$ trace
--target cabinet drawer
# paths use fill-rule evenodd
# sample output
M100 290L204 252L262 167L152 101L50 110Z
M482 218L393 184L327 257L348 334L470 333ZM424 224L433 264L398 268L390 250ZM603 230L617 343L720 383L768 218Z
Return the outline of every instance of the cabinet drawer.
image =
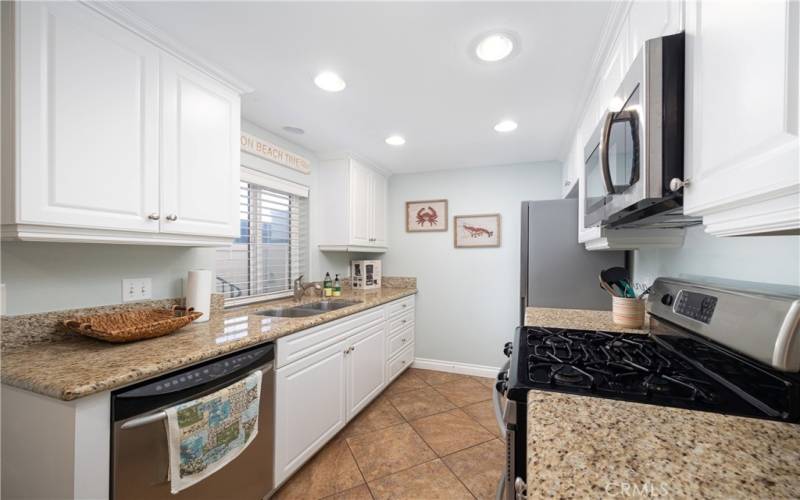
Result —
M406 346L411 344L414 339L414 326L412 325L389 339L389 356L390 358L402 350Z
M375 324L384 322L384 311L380 308L374 308L367 311L306 330L280 338L276 344L276 366L279 368L314 353L354 335Z
M414 324L414 311L412 310L405 313L389 320L389 336L393 335L397 333L405 328Z
M389 379L390 381L400 374L404 370L412 364L414 357L414 344L412 343L402 351L393 359L389 362Z
M390 303L388 307L389 311L389 315L390 319L414 308L415 300L415 296L410 296L391 303Z

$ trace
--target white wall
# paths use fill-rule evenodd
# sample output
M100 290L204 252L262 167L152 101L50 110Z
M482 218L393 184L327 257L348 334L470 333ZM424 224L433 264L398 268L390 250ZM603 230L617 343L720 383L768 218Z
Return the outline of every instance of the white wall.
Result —
M215 250L207 248L161 247L151 246L30 242L4 242L0 248L0 282L5 283L6 306L5 314L12 315L121 303L121 282L123 278L153 278L153 299L182 297L182 280L190 269L215 269ZM310 239L309 260L311 271L308 280L321 280L326 271L347 276L350 254L323 254L317 250L316 233L322 208L314 204L314 193L325 186L317 186L315 173L318 163L315 155L248 122L243 122L241 129L307 157L312 163L312 175L304 175L243 152L242 162L276 176L311 187L310 212Z
M674 249L648 249L636 251L634 255L634 281L648 285L658 276L709 276L729 279L800 286L800 236L766 236L723 238L709 235L705 233L702 226L687 228L686 238L683 247Z
M498 367L504 358L501 352L503 344L511 339L518 322L519 287L520 223L521 202L527 200L560 198L561 163L548 162L510 166L497 166L392 176L389 180L388 212L389 250L383 259L384 271L388 276L417 276L416 357ZM453 215L500 213L502 217L502 240L500 248L456 249L453 245ZM448 199L449 205L448 231L437 233L406 233L404 215L406 200Z

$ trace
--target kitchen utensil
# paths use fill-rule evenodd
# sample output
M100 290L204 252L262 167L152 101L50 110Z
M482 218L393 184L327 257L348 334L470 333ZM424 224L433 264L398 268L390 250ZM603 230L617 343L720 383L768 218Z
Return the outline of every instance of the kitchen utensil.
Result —
M600 276L598 276L599 281L600 283L600 287L602 288L609 293L612 297L617 296L617 294L614 290L608 283L604 282Z

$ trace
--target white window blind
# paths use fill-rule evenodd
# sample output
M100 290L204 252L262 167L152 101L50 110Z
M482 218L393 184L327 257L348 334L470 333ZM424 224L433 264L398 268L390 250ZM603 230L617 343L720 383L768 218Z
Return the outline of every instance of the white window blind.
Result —
M293 280L302 274L308 274L308 189L302 186L248 170L243 168L240 185L240 235L231 246L217 250L217 291L224 294L226 306L285 296L292 294Z

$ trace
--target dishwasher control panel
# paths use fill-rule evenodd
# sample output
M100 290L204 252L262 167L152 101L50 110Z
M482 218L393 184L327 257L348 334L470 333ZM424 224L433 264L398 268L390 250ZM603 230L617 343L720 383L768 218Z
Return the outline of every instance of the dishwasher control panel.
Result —
M157 380L131 390L121 393L116 397L127 398L134 398L154 396L178 392L208 383L252 365L256 366L264 362L273 349L271 344L200 365Z

